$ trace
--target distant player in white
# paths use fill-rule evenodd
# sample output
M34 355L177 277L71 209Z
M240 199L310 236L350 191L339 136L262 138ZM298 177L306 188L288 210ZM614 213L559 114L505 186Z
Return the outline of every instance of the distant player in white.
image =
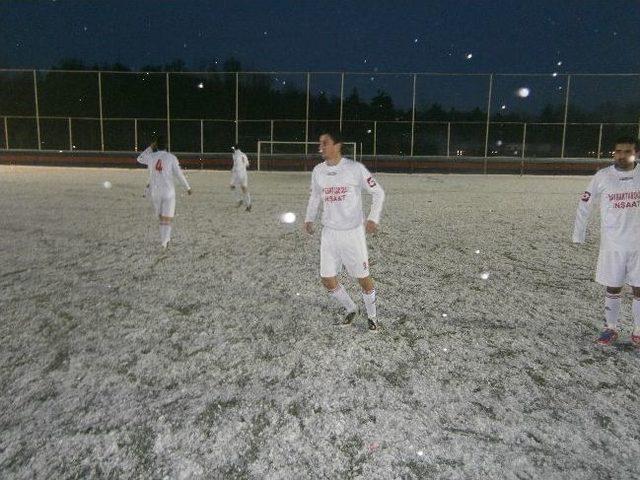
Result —
M606 287L605 302L605 328L597 340L598 344L607 345L614 343L618 337L618 328L622 289L625 284L629 284L633 291L632 307L634 327L631 338L632 344L640 348L640 167L636 162L638 147L637 141L630 136L616 139L614 151L614 164L598 171L583 194L578 206L573 237L573 243L585 243L587 221L594 205L599 203L601 216L601 231L600 250L597 264L596 281Z
M251 211L251 197L248 188L248 179L247 168L249 165L249 161L247 155L243 153L237 145L232 146L233 154L232 156L233 160L232 175L230 183L230 187L234 193L234 197L237 203L237 207L239 207L244 203L246 211Z
M166 150L163 139L159 137L145 150L138 156L137 161L142 164L146 165L149 173L149 181L148 190L156 213L159 217L160 223L160 236L162 247L166 248L170 240L171 234L171 224L175 211L175 197L174 176L178 177L190 196L192 191L179 165L177 158Z
M343 324L350 324L358 310L356 305L342 285L338 281L337 277L344 265L351 277L357 278L362 290L362 294L368 318L369 330L377 330L376 294L369 270L369 264L365 233L375 233L378 227L385 195L384 191L364 165L343 157L341 153L342 141L338 132L328 131L319 136L319 150L325 162L316 166L312 172L311 191L306 213L304 228L311 235L314 231L314 224L320 203L323 205L320 262L320 274L322 282L329 292L347 311ZM373 196L371 211L365 225L363 216L361 192L363 189Z

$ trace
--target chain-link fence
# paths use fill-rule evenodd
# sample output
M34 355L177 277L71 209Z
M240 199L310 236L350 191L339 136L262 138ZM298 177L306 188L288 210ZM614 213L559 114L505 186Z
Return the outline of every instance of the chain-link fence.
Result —
M302 142L314 141L324 127L340 128L346 141L356 142L364 156L431 157L600 159L609 157L614 137L621 135L640 135L640 74L589 75L585 74L439 74L240 72L123 72L0 70L0 148L7 150L73 151L92 152L133 152L144 148L153 134L164 134L173 152L202 154L228 152L231 144L238 143L248 152L255 152L258 140Z

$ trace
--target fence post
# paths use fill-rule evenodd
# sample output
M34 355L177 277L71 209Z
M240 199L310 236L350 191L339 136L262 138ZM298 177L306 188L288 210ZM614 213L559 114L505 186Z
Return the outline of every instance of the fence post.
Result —
M270 153L271 155L273 154L273 150L274 132L274 120L270 120L270 142L271 140L270 147Z
M238 144L239 140L239 72L236 72L235 79L235 144Z
M451 122L447 122L447 157L450 157L450 147L451 129Z
M603 124L601 123L599 127L599 134L597 152L597 158L600 159L601 157L602 136L603 132Z
M342 72L341 75L340 97L339 128L340 132L342 132L343 116L344 91L344 72Z
M38 145L38 150L41 150L41 133L40 126L39 107L39 103L37 83L37 77L36 70L33 70L34 94L35 107L36 119L37 139Z
M6 115L4 118L4 129L5 143L5 147L8 151L10 149L9 144L8 127L8 123Z
M414 146L415 124L416 100L416 86L417 76L415 73L413 76L413 83L412 106L412 110L411 133L411 139L410 154L413 158L414 152Z
M98 78L99 100L99 107L100 129L101 151L104 151L104 140L103 109L102 86L101 76L101 72L99 70L98 74ZM136 142L137 145L137 139Z
M138 150L138 123L137 118L134 118L134 146L136 153Z
M377 121L374 121L373 140L373 154L375 158L377 155Z
M166 80L166 106L167 140L167 150L171 152L171 140L170 117L170 87L169 72L166 72L165 76Z
M204 123L202 118L200 121L200 149L201 157L204 153L204 138L203 129Z
M257 150L257 170L260 171L261 169L261 143L262 142L258 141Z
M72 122L71 117L68 117L68 123L69 143L69 150L72 151L74 150L73 146L72 135Z
M488 156L489 132L490 126L490 118L491 106L492 94L493 74L490 73L488 94L487 107L486 127L485 136L484 163L484 173L487 174Z
M309 129L309 120L310 98L310 74L311 73L307 72L306 85L306 107L305 130L305 158L308 154ZM306 157L305 159L305 167L306 165Z
M562 143L561 150L561 158L564 158L565 147L566 139L567 123L569 103L570 86L571 80L571 75L567 75L567 82L565 95L565 105L563 125Z
M526 138L527 128L527 124L526 121L523 125L523 135L522 142L521 163L521 175L523 175L524 171L525 152L526 148Z

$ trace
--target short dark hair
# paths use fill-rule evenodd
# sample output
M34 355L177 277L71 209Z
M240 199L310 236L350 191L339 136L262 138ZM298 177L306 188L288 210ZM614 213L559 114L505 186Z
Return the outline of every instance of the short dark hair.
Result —
M162 135L158 135L153 138L153 142L155 142L157 150L166 150L166 140L164 136Z
M638 151L638 139L635 138L631 136L620 136L622 137L618 137L615 141L614 146L620 144L631 144L634 146L634 150Z
M233 147L232 148L236 150L240 149L239 148L239 145L237 144L233 144Z
M325 135L326 135L330 137L334 143L338 144L339 143L343 143L342 135L340 131L336 129L328 128L326 129L325 129L320 132L320 136Z

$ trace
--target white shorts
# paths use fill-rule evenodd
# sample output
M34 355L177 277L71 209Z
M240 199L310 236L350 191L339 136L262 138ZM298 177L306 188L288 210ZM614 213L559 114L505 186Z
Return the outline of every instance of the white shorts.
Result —
M621 287L627 284L638 287L640 284L640 251L614 251L600 250L598 258L595 281L608 287Z
M176 201L175 194L165 195L155 195L151 194L151 200L155 210L156 215L160 216L169 217L174 217Z
M324 227L322 231L321 238L320 273L321 277L335 277L341 272L343 264L350 276L357 278L364 278L370 275L368 259L368 252L366 242L364 226L359 226L354 229L348 230L335 230L330 228Z
M232 186L239 186L247 188L248 186L248 176L246 172L242 173L233 172L230 184Z

